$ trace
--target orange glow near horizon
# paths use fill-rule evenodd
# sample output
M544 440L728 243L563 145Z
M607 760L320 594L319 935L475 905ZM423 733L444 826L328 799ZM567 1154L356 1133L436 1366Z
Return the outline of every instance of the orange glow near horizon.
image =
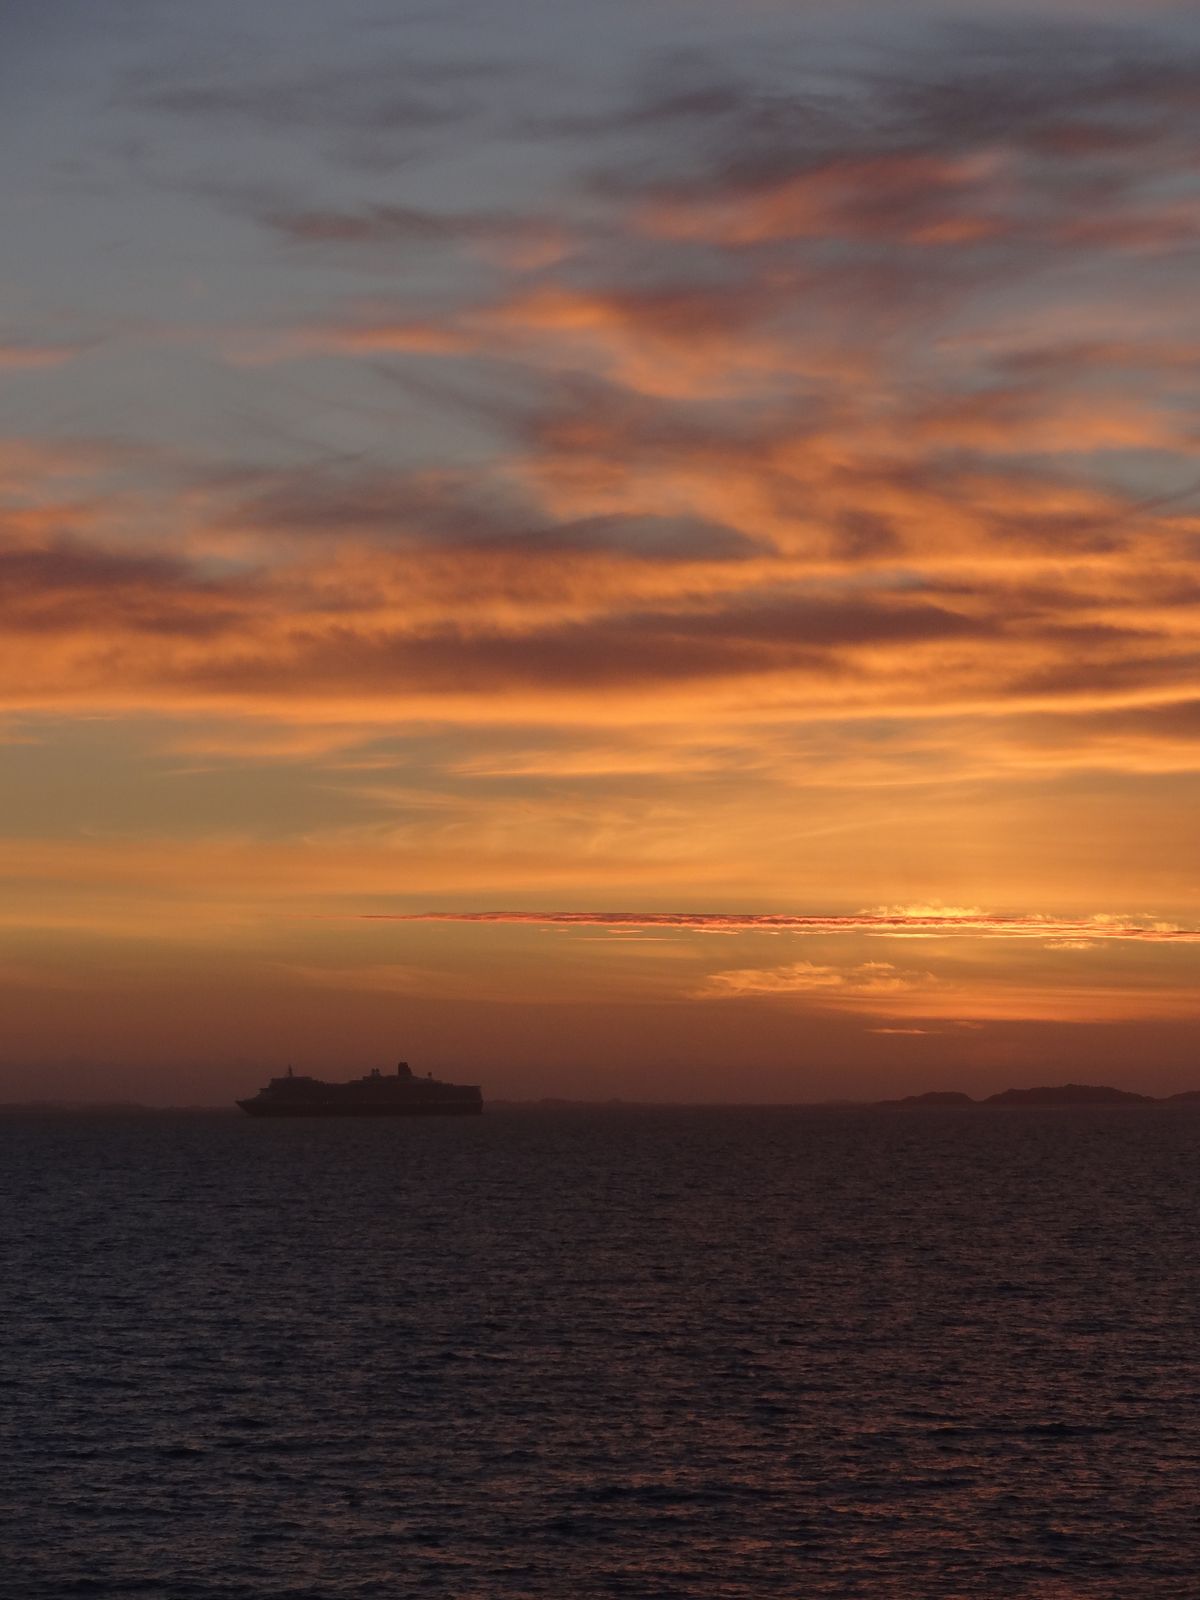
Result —
M1089 1060L1128 1086L1193 1087L1200 902L1200 467L1197 463L1194 123L1200 40L1165 6L1133 20L1120 47L1088 3L1052 8L1075 43L1049 75L1033 72L1016 7L993 0L980 56L934 7L912 31L912 63L885 67L852 7L707 20L685 72L657 15L605 64L546 41L583 111L567 113L543 72L487 134L464 71L411 148L316 90L304 105L203 91L165 54L152 92L123 33L100 51L112 102L94 110L96 195L67 203L51 146L28 182L48 225L0 289L0 995L11 1024L0 1065L22 1097L46 1074L85 1099L135 1063L144 1098L224 1099L238 1058L349 1066L387 1039L516 1094L620 1091L703 1099L920 1090L931 1073L997 1087ZM171 1017L208 1018L209 1077ZM651 94L638 52L654 49L668 90ZM366 66L349 29L338 85ZM115 151L156 149L154 172Z

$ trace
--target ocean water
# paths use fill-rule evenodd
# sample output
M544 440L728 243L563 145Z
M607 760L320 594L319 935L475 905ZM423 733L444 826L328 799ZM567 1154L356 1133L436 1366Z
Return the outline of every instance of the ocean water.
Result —
M0 1122L3 1359L0 1365L0 1596L153 1596L169 1600L340 1596L735 1597L1184 1597L1200 1596L1200 1112L1127 1110L872 1113L828 1110L509 1111L449 1122L267 1124L231 1116L17 1118Z

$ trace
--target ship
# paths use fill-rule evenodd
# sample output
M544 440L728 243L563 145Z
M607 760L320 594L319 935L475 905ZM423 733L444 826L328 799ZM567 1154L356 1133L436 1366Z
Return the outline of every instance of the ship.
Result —
M483 1104L480 1086L452 1084L434 1079L431 1075L416 1077L406 1062L400 1061L394 1074L374 1069L364 1076L348 1082L327 1082L313 1077L294 1073L290 1065L285 1076L274 1077L255 1096L235 1102L251 1117L383 1117L480 1114Z

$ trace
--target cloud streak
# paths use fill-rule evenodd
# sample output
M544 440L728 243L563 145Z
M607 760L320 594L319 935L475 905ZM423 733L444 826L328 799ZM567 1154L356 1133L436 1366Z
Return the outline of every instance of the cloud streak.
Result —
M1157 944L1200 943L1200 928L1182 927L1148 917L1131 917L1102 914L1079 918L1064 918L1038 913L1011 915L966 909L956 910L899 907L832 916L778 913L742 913L535 911L435 911L404 913L361 913L361 919L371 921L530 925L562 928L663 929L702 933L780 933L815 936L853 934L886 937L938 937L1051 941L1062 949L1064 941L1075 941L1071 949L1113 941Z
M904 971L887 962L867 962L848 969L806 962L797 962L769 969L731 969L712 974L697 992L699 998L741 998L752 996L812 995L828 1002L844 1004L862 1001L869 1005L894 1002L897 997L932 988L938 981L931 973Z
M22 370L53 369L66 365L93 347L87 342L55 342L9 341L0 340L0 370Z

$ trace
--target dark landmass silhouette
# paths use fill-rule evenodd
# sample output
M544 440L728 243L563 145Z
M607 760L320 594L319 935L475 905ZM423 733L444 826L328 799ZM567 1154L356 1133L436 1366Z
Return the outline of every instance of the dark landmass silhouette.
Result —
M1160 1104L1200 1104L1200 1090L1192 1090L1165 1097L1155 1097L1104 1085L1085 1085L1069 1083L1063 1085L1011 1088L977 1100L963 1093L938 1091L875 1103L876 1108L918 1108L924 1106L1018 1107L1125 1106Z
M139 1116L152 1117L165 1114L218 1114L237 1109L220 1105L191 1104L164 1106L151 1106L137 1101L119 1101L34 1100L18 1102L0 1102L0 1117L81 1115L98 1117L115 1116Z
M900 1108L930 1106L960 1106L978 1104L973 1098L965 1093L957 1091L929 1091L924 1093L880 1101L875 1103L879 1108Z
M147 1114L153 1109L138 1102L115 1100L110 1101L32 1100L34 1101L0 1103L0 1115L85 1113L98 1115L117 1114Z
M573 1099L547 1096L536 1099L518 1099L510 1098L488 1099L487 1104L488 1109L542 1109L546 1110L654 1106L666 1102L630 1101L615 1096L605 1099Z
M988 1097L983 1103L991 1105L1034 1106L1069 1106L1074 1105L1145 1104L1155 1103L1153 1097L1108 1086L1070 1084L1007 1090Z

